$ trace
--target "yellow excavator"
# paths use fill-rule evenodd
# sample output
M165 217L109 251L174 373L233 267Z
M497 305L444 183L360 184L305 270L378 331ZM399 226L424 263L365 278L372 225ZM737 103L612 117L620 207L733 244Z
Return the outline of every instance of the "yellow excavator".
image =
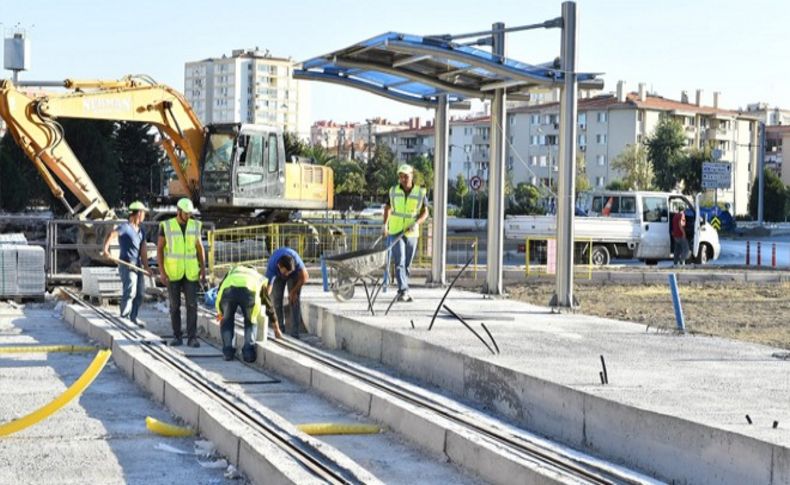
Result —
M62 202L73 217L88 220L115 218L113 212L64 139L62 127L57 120L63 118L122 121L147 123L159 130L162 145L170 160L178 181L171 185L171 196L186 196L192 199L204 214L217 214L221 216L247 216L254 213L259 217L300 209L330 209L333 204L333 173L331 168L286 160L282 132L276 128L249 124L220 124L203 126L182 94L145 76L129 76L116 81L91 80L36 83L37 90L22 90L8 80L0 80L0 115L15 140L35 166L53 194ZM62 185L78 199L78 205L68 203ZM42 87L65 87L64 91L40 91Z

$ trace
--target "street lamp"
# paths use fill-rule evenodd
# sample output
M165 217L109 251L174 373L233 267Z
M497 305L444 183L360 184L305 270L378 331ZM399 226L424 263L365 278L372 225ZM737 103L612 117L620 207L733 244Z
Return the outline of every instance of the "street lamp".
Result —
M345 136L345 128L341 127L338 132L338 157L339 161L342 157L341 156L341 149L343 145Z

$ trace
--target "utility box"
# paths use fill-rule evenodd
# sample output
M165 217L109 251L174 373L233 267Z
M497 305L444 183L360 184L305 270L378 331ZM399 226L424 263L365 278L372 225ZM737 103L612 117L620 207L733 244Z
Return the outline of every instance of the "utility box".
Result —
M30 41L21 33L16 33L11 37L4 39L4 69L14 71L26 71L30 69Z

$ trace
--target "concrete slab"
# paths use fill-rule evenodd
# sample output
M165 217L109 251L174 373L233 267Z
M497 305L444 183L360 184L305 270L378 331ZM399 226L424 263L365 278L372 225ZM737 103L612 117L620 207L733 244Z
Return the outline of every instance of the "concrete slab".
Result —
M425 330L444 289L413 289L414 303L396 305L387 317L370 315L362 298L341 304L315 286L304 289L302 300L306 315L321 315L320 322L307 321L310 331L329 336L321 344L343 350L342 342L353 341L353 333L370 333L368 326L384 335L380 361L405 375L444 388L458 396L469 399L528 429L617 460L621 460L671 481L696 482L700 477L736 482L760 469L770 472L754 474L772 484L789 473L786 460L790 438L790 430L770 429L772 419L790 422L790 363L770 357L778 349L717 338L645 333L645 326L581 315L553 315L546 308L454 290L446 303L458 313L493 317L487 324L503 352L493 357L471 333L451 320L438 320L430 333ZM771 418L757 426L746 425L743 415L756 412ZM606 357L610 385L600 385L601 355ZM640 283L646 277L641 273L617 275ZM445 362L457 362L459 355L465 356L461 363L444 369ZM642 434L647 438L630 446L630 440ZM344 345L349 353L359 347ZM458 366L463 367L463 378L458 377ZM741 454L744 459L730 457L730 453ZM756 452L763 458L749 461ZM376 309L383 312L386 304L379 304ZM502 320L502 316L514 317L513 321ZM479 329L479 319L470 323Z

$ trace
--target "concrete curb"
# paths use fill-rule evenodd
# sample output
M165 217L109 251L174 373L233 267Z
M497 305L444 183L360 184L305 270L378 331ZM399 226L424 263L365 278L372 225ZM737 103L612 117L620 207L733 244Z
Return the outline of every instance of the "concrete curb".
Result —
M112 349L115 364L136 383L149 392L156 401L162 403L207 439L213 442L220 453L241 470L256 484L288 484L321 483L290 455L264 438L253 428L231 413L218 403L207 399L204 393L165 364L153 358L136 342L130 341L119 331L87 309L73 305L64 307L63 319L76 330ZM307 441L319 445L322 450L343 466L357 469L357 475L369 482L378 482L375 478L342 454L328 445L301 433L292 425L261 404L256 408L279 426L293 434L299 434Z
M518 423L526 429L552 438L578 449L587 450L636 467L664 480L679 483L754 483L779 484L790 483L790 449L724 430L608 400L447 349L398 332L362 323L350 317L335 314L320 305L303 302L303 314L311 333L319 336L327 347L374 359L398 371L472 401Z

